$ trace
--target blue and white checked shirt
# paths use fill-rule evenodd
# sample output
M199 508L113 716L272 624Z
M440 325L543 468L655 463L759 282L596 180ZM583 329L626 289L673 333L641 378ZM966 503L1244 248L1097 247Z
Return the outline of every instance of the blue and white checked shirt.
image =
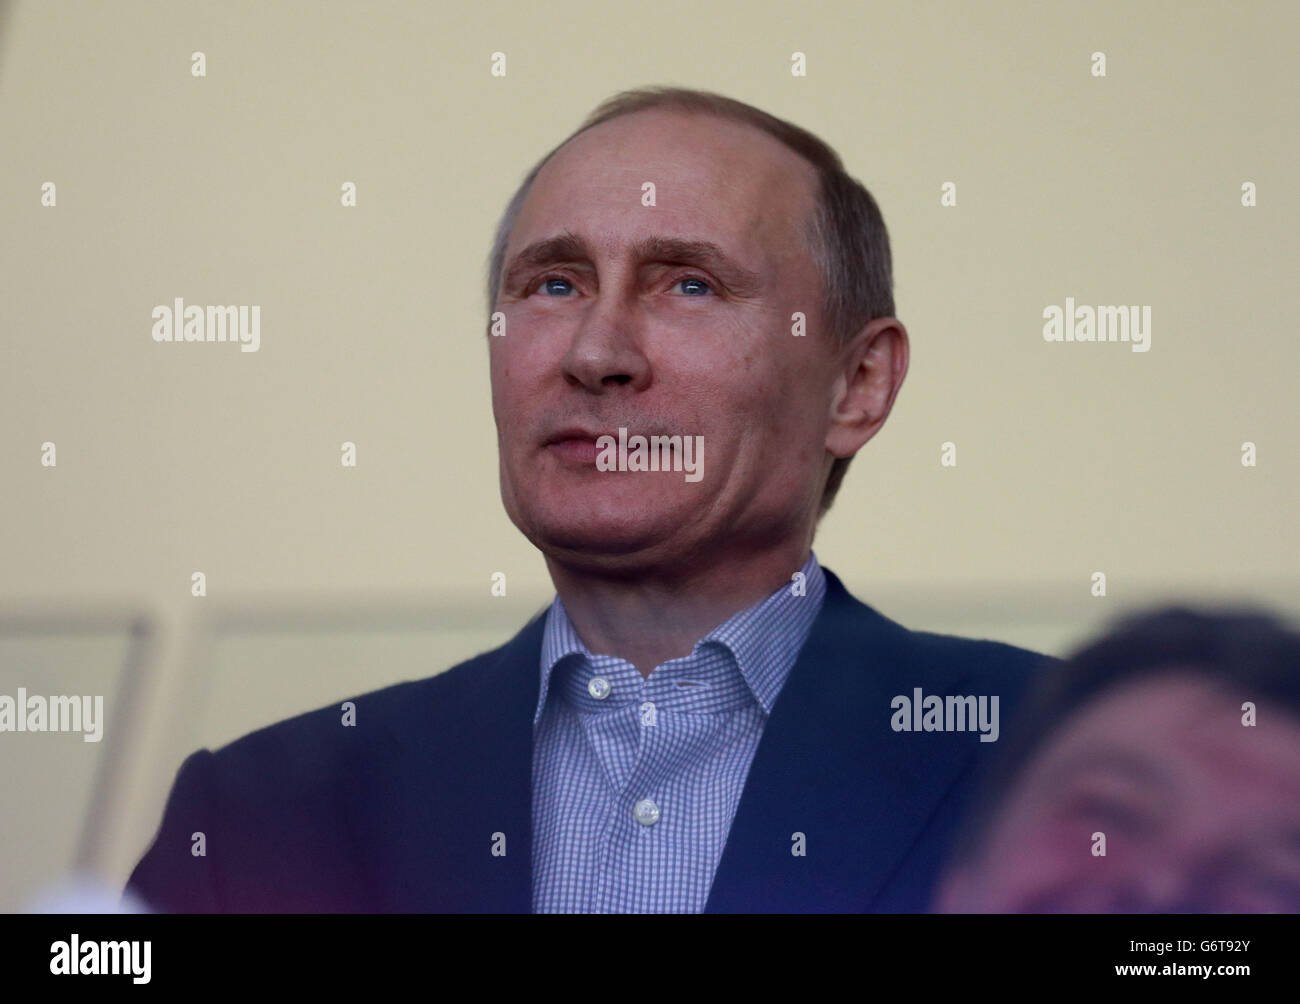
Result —
M812 551L803 568L805 596L785 584L765 600L735 615L695 644L692 654L662 663L645 679L632 663L612 655L593 655L579 638L558 595L549 610L541 652L541 687L534 721L533 786L533 912L699 913L703 910L766 720L820 609L825 595L825 576Z

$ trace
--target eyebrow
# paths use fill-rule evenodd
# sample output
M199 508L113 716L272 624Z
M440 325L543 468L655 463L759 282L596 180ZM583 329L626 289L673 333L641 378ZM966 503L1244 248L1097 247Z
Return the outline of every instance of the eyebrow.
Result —
M1107 748L1099 750L1083 751L1071 757L1051 770L1044 780L1049 784L1060 784L1082 775L1109 772L1118 773L1144 784L1165 789L1172 781L1157 764L1144 757L1129 751L1117 748Z
M632 246L631 253L639 261L691 265L706 269L717 275L732 294L741 297L753 297L763 286L762 276L737 262L715 243L704 240L655 235L644 239ZM569 230L560 234L534 242L524 248L514 256L504 274L501 288L512 289L526 270L564 263L590 263L593 259L590 247L582 237Z

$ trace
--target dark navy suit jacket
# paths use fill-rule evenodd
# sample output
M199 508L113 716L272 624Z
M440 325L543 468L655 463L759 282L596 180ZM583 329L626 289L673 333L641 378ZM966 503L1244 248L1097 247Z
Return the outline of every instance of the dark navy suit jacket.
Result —
M531 904L532 720L538 696L542 613L505 645L428 679L398 684L355 698L355 726L343 727L341 705L332 705L254 732L217 751L200 750L187 757L177 774L157 837L129 879L128 888L159 912L529 912ZM706 912L923 912L971 789L973 769L1002 744L979 741L979 732L894 732L890 725L895 695L998 695L1003 738L1028 681L1053 660L1007 644L910 631L858 601L828 569L826 600L762 734L707 902ZM792 854L796 833L803 834L803 856ZM192 853L202 832L204 855Z

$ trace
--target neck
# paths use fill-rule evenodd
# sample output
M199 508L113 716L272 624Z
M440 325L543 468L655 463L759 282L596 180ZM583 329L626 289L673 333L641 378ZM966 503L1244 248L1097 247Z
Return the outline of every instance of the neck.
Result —
M554 585L581 640L593 654L613 655L631 662L646 679L661 663L690 654L698 640L737 613L765 599L782 585L787 585L809 557L810 541L791 539L768 549L718 561L716 555L706 555L699 563L670 569L658 568L629 575L567 564L548 556L546 560Z

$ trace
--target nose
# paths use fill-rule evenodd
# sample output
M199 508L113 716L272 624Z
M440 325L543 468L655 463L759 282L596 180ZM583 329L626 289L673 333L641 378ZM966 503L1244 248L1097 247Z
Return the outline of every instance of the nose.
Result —
M633 306L608 295L603 300L599 295L583 319L562 360L563 375L569 383L599 394L620 386L629 386L636 390L643 389L650 384L651 368L643 350Z

